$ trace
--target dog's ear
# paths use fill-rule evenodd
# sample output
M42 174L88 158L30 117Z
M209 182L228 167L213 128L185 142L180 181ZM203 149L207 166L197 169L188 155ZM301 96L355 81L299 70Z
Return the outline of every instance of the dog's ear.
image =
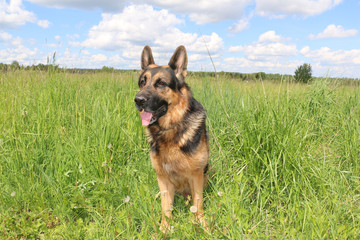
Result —
M153 57L151 48L149 46L145 46L142 52L141 57L141 69L143 70L148 66L151 64L155 64L154 59Z
M175 73L177 78L182 82L184 82L184 80L187 74L187 65L188 61L187 54L186 50L184 46L179 46L175 51L169 62L169 67L173 69Z

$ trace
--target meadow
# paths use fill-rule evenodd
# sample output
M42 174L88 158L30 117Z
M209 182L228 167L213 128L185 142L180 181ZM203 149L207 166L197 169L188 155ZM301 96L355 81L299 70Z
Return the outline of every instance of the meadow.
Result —
M308 85L292 83L288 77L279 82L259 81L236 81L223 76L216 79L205 74L201 77L190 74L187 80L195 96L208 111L207 125L210 137L210 163L214 170L206 189L204 206L209 227L209 232L192 222L194 218L185 199L176 195L174 206L174 218L170 223L173 231L165 235L158 229L161 216L161 210L156 177L149 158L149 149L139 115L134 106L134 97L137 91L137 74L132 72L116 73L82 73L30 71L18 70L0 74L0 239L269 239L360 239L360 88L319 79Z

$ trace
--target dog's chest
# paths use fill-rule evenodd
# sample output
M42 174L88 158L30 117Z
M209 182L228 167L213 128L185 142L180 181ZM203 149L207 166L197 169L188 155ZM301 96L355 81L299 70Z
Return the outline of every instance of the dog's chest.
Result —
M192 169L190 159L183 155L180 149L171 148L167 147L162 149L160 145L158 154L151 153L152 164L157 174L157 175L166 176L174 184L176 191L181 193L185 191L190 187L188 182L191 175L191 171Z
M173 145L169 143L170 144L159 144L158 148L158 152L151 151L151 158L152 164L157 174L163 176L167 176L170 180L176 187L178 189L185 187L186 183L187 183L193 169L192 164L192 159L185 155L177 145Z
M177 175L178 170L176 166L173 162L163 162L161 165L164 171L169 175Z
M190 167L188 158L178 146L170 143L165 143L163 144L158 144L156 153L155 151L151 151L151 157L155 170L164 172L169 175L177 174L178 175L182 175L188 171Z

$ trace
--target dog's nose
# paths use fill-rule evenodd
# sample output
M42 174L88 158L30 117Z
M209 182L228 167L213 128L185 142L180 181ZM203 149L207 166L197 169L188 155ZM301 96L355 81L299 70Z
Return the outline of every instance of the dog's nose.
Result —
M142 106L147 100L145 97L141 96L136 96L135 98L135 102L138 106Z

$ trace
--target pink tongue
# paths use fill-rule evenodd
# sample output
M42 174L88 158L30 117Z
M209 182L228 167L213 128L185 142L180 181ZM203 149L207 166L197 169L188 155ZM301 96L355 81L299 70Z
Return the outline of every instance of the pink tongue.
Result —
M144 111L141 113L140 114L142 121L142 125L144 126L148 126L150 123L151 119L153 115L153 114L149 112Z

